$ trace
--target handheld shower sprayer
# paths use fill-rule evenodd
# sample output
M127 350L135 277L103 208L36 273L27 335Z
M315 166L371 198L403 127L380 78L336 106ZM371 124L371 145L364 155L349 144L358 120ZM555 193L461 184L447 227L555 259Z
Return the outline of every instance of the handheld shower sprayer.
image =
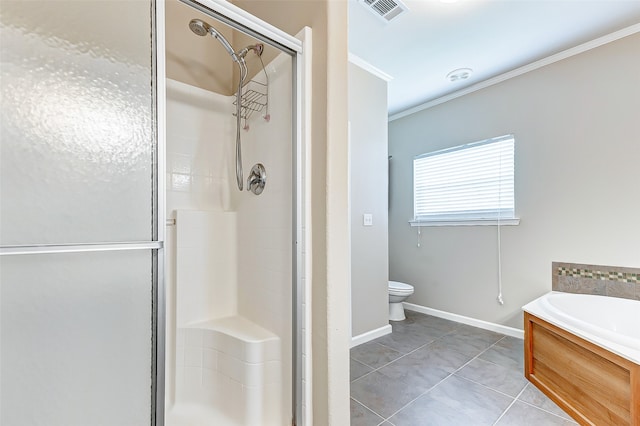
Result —
M233 61L237 63L240 71L240 76L236 93L236 177L238 189L243 191L243 172L241 146L240 127L240 122L242 114L242 88L248 73L247 66L244 58L245 58L249 51L253 51L256 55L261 56L264 49L264 45L260 43L247 46L236 53L226 38L216 29L207 23L199 19L192 19L189 23L189 27L194 34L204 37L208 34L218 40L231 57Z
M233 49L231 45L225 37L213 27L207 23L201 20L197 19L192 19L189 23L189 27L196 35L201 36L205 36L209 34L220 42L221 44L230 55L235 62L239 62L239 57Z

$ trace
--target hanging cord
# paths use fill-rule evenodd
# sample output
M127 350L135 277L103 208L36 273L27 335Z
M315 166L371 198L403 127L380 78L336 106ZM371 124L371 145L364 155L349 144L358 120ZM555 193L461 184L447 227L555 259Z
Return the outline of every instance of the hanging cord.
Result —
M501 255L501 233L500 212L498 215L497 232L498 262L498 287L499 291L497 297L497 301L500 305L504 305L504 302L502 294L502 278Z
M501 254L501 208L502 210L501 202L501 198L502 192L501 188L502 178L502 151L500 151L499 160L499 173L498 180L499 178L498 189L498 206L497 229L497 244L498 276L498 294L496 300L500 305L504 305L504 302L502 292L502 277Z

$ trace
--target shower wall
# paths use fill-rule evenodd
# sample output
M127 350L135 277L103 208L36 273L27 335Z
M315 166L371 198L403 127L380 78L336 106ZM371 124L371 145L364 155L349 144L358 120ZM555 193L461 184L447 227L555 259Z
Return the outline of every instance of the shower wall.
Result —
M269 362L265 371L270 377L263 386L264 393L278 394L276 407L266 407L271 418L279 417L283 420L275 424L285 424L291 411L292 325L292 112L291 108L292 82L290 57L283 54L266 66L269 77L269 121L262 117L268 111L256 112L247 122L249 129L241 131L245 181L253 164L261 161L267 169L267 185L260 197L246 191L238 192L235 180L235 136L234 97L221 95L173 80L167 80L167 218L177 218L176 225L167 227L167 396L169 407L175 400L176 368L185 365L184 339L180 331L176 340L176 328L189 327L193 322L239 315L279 337L280 367L276 378L272 378L273 367ZM237 387L244 385L238 381L228 383ZM185 249L190 250L190 255L185 257Z
M229 143L221 143L223 134L231 135L233 121L228 97L209 92L174 80L167 79L166 110L166 218L176 219L178 210L209 211L222 211L229 209L230 197L230 187L226 159L232 155L232 148ZM165 239L166 255L165 271L166 303L166 398L169 406L175 401L176 379L176 363L184 364L184 350L179 361L176 348L177 306L177 226L167 226ZM203 281L188 284L204 286ZM202 292L196 292L193 297L202 297Z
M237 209L238 221L239 263L239 283L248 283L238 289L238 308L241 315L275 332L282 337L291 335L292 273L292 151L291 92L292 86L290 57L281 53L268 67L270 92L269 105L270 121L266 121L260 115L250 120L250 130L243 133L243 157L245 168L245 179L252 165L259 162L265 165L267 176L267 183L264 191L259 197L245 191ZM263 82L263 76L259 75L255 78Z
M245 168L245 178L253 164L260 162L266 167L267 183L263 193L259 197L245 191L237 209L238 233L238 310L240 315L270 330L280 337L282 366L281 399L283 414L291 413L292 326L292 253L293 249L292 222L293 207L292 202L293 187L292 136L292 74L291 57L282 53L266 67L269 78L269 122L260 117L265 111L250 120L250 130L243 133L243 157ZM255 78L264 83L262 74Z

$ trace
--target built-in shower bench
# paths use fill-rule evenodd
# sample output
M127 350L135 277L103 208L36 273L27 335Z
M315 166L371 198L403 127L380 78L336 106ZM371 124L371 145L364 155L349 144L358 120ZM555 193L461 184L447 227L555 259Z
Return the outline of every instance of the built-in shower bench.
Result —
M203 340L203 347L212 348L248 363L259 363L280 360L280 340L278 336L257 324L241 316L230 316L191 324L184 329L189 330L201 330Z
M233 418L240 424L253 424L261 419L274 418L279 415L281 388L281 361L280 338L272 332L241 316L232 316L193 323L177 329L176 380L176 397L185 403L213 404L225 411L226 416Z

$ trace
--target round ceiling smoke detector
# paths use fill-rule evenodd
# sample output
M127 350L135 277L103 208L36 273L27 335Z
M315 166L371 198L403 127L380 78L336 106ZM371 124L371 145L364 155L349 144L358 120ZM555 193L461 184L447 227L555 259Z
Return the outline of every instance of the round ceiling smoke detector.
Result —
M448 73L446 77L449 81L454 82L461 80L464 80L469 78L473 71L472 69L468 68L461 68L452 71Z

